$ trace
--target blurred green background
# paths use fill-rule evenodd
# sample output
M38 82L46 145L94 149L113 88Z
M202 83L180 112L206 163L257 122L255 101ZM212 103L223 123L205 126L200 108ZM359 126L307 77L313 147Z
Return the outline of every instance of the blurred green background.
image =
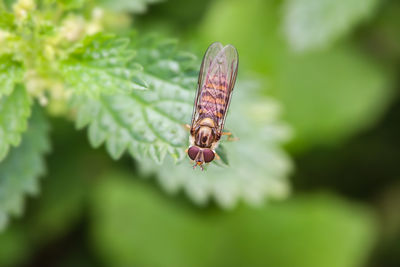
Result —
M108 27L119 35L132 29L140 34L153 32L178 38L181 47L200 56L209 44L215 41L234 44L239 51L240 61L238 83L257 81L260 95L274 99L280 106L282 118L292 130L293 136L285 148L295 164L288 180L292 191L286 199L266 202L256 207L241 202L234 208L225 210L215 203L196 205L184 193L168 194L158 186L154 174L143 174L140 163L127 156L117 161L112 160L102 148L95 150L90 147L84 131L75 131L72 123L56 117L52 119L51 139L52 151L47 157L47 173L41 181L41 194L28 199L24 215L13 219L5 231L0 234L0 266L62 266L220 267L396 267L400 266L400 81L398 77L400 64L400 2L396 0L210 0L203 1L185 0L153 1L149 0L91 1L109 11L124 14L120 21L111 20ZM240 120L231 125L239 132ZM251 96L250 101L256 101L258 96Z

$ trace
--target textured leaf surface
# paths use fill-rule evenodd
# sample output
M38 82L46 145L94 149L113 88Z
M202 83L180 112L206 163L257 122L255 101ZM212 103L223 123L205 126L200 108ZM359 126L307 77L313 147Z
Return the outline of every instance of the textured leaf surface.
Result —
M358 23L371 15L374 8L378 2L377 0L287 0L285 10L285 33L292 47L297 50L306 50L325 46L352 30Z
M132 179L131 174L108 174L97 186L90 206L92 242L97 255L109 266L193 267L218 266L223 267L240 266L263 267L268 266L291 267L348 267L363 266L374 243L374 238L377 231L373 212L364 208L331 196L321 195L298 196L283 202L273 203L256 209L243 206L230 212L225 212L212 208L195 210L189 205L184 205L180 199L175 201L162 195L150 186Z
M233 129L239 140L232 142L224 142L224 149L229 161L228 167L217 160L214 164L210 164L205 171L193 170L189 158L176 165L169 159L157 170L152 163L143 164L146 171L151 172L156 171L159 182L167 191L174 193L183 188L189 197L198 204L205 204L211 198L215 199L218 204L225 208L231 208L241 199L250 204L260 204L266 199L283 198L287 196L289 192L287 177L292 167L290 160L281 147L282 143L290 137L290 130L287 125L279 122L279 105L274 101L257 97L252 90L253 85L245 84L239 84L235 89L230 110L227 119L227 128Z
M81 98L75 101L78 111L77 124L79 128L89 124L89 140L95 148L105 142L108 151L114 159L118 159L127 148L134 157L148 156L160 163L168 153L176 159L182 158L187 141L188 133L183 129L183 124L190 121L196 79L194 73L188 73L190 64L193 60L193 56L177 52L174 43L168 42L155 43L149 40L139 44L137 61L145 66L142 76L149 85L149 89L144 91L133 91L127 94L117 94L110 96L102 96L98 99L90 100L86 98Z
M45 172L43 154L49 150L48 135L48 126L44 117L39 110L35 110L29 124L28 130L23 136L23 140L20 146L12 150L9 155L4 161L0 163L0 218L3 218L3 223L0 228L4 227L9 214L16 215L22 214L23 206L23 202L25 194L36 194L38 190L38 177Z
M0 161L4 158L8 152L11 145L16 146L20 143L21 137L21 133L26 130L27 124L27 120L30 114L30 100L28 95L25 89L21 87L16 87L13 91L13 93L8 96L3 96L0 100Z
M146 89L147 84L137 76L142 67L132 62L135 52L127 46L130 44L128 39L119 39L98 35L90 37L87 37L78 48L70 54L69 58L65 60L61 63L60 70L68 87L78 94L83 94L96 97L102 94L113 94L117 92L128 92L137 89Z
M4 56L0 58L0 98L4 95L9 95L12 91L14 88L16 83L21 81L22 80L23 72L22 68L19 64L15 62L9 57Z

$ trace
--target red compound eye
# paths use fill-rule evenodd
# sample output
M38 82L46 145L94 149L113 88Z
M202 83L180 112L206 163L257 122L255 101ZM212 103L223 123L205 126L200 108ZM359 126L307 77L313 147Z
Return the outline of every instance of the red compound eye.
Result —
M204 160L206 163L210 162L214 159L215 155L215 153L210 149L203 149L203 152Z
M188 153L189 158L193 160L195 160L195 159L197 156L200 150L200 148L196 146L193 146L189 148L187 153Z

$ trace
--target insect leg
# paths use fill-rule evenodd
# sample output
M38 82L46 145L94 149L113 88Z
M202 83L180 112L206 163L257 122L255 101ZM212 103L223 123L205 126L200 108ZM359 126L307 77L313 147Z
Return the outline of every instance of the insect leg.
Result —
M234 137L232 133L230 132L222 132L222 134L220 135L225 136L223 135L227 136L227 141L238 141L239 139L238 137Z

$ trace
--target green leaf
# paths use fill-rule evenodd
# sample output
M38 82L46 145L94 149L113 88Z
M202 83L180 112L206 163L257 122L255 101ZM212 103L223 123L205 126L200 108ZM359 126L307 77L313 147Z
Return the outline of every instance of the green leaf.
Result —
M289 192L287 177L292 168L291 161L281 147L282 143L290 137L290 130L288 126L279 121L279 104L272 100L260 97L252 89L253 85L239 83L233 93L231 105L227 120L227 128L234 129L235 133L239 140L230 142L224 142L223 145L226 155L220 154L222 163L215 159L215 164L209 164L204 171L193 170L191 162L188 158L176 166L171 160L166 160L158 169L150 162L144 161L141 165L146 173L156 172L158 181L169 193L175 193L181 189L196 203L200 205L206 204L210 198L214 199L222 208L233 208L240 199L250 204L256 205L264 202L265 199L278 199L285 198ZM225 157L229 157L229 166L224 165L228 162Z
M256 209L244 206L227 213L216 209L196 209L189 205L185 205L181 200L168 198L156 191L148 184L132 179L130 174L119 174L111 173L98 183L91 201L90 219L92 243L94 251L107 266L193 267L214 266L226 267L231 266L242 266L263 267L268 266L291 267L348 267L363 266L374 243L377 227L374 215L370 209L327 195L316 195L298 196L283 202L269 204ZM115 235L122 230L123 235Z
M76 132L66 120L58 119L53 119L51 127L52 152L51 157L46 157L46 178L40 181L40 197L30 198L23 218L15 220L8 226L6 230L0 233L0 266L21 266L31 262L42 249L68 235L82 220L82 216L86 211L85 205L88 194L93 185L93 178L98 176L92 170L88 172L87 166L102 166L95 171L102 172L102 167L106 168L110 159L100 151L94 151L88 145L81 133ZM64 266L77 266L74 264L67 264Z
M70 123L62 120L53 120L51 132L53 147L52 155L47 160L47 172L46 177L41 184L41 192L40 197L29 202L29 208L31 212L24 217L25 226L32 241L32 250L38 245L44 245L68 234L70 230L78 224L83 214L87 196L94 178L105 168L110 160L108 156L101 151L93 151L81 134L71 127ZM95 170L88 171L87 166L97 166Z
M118 92L129 92L135 89L146 89L147 85L138 75L142 69L140 65L132 62L135 52L128 47L129 43L129 39L123 38L114 38L109 36L99 35L95 35L87 38L71 53L69 57L60 64L60 71L67 85L74 93L87 95L93 97L97 97L102 94L114 94Z
M0 98L4 95L9 95L13 90L16 84L17 83L22 81L23 75L23 70L20 64L12 60L10 56L4 56L0 58Z
M149 89L145 91L135 91L128 94L120 94L93 99L81 98L75 100L75 105L78 109L77 124L79 128L89 125L89 140L95 148L105 142L107 150L114 159L118 159L127 149L133 157L141 159L145 171L157 172L159 181L168 192L176 192L182 187L197 204L205 204L211 196L215 198L220 205L227 208L233 207L240 198L252 204L260 203L266 198L282 198L287 196L289 190L286 178L291 169L291 162L279 146L289 138L290 131L286 125L278 122L279 105L274 101L261 98L253 92L251 84L236 88L233 97L231 110L227 120L227 127L234 130L240 141L224 145L231 167L223 168L228 161L225 155L221 153L221 163L209 166L206 172L193 171L189 159L178 165L173 164L187 156L184 151L188 146L188 133L182 125L190 122L197 77L193 67L193 56L176 52L175 43L167 41L160 42L150 38L137 44L138 55L136 60L145 67L142 76L149 84ZM153 162L161 164L167 154L173 156L158 168ZM154 160L149 162L148 157Z
M85 4L86 0L58 0L57 2L63 6L65 10L66 9L78 9L82 7Z
M149 5L157 3L164 1L165 0L100 0L99 2L107 8L119 12L126 12L139 14L141 13L145 13L147 10Z
M114 159L118 159L127 148L133 157L150 157L158 163L162 162L167 153L177 160L183 157L188 138L188 134L184 129L182 125L189 122L192 110L196 79L195 72L190 72L188 61L193 61L193 56L178 52L172 42L158 42L146 40L136 45L138 49L138 56L136 60L145 67L141 76L149 85L149 89L144 91L133 91L127 94L118 94L100 97L92 100L85 98L76 99L74 104L78 109L77 124L79 128L89 124L89 140L94 147L98 147L104 142L109 153Z
M29 124L28 130L23 136L23 140L20 146L13 149L8 157L4 161L0 163L0 217L7 219L9 214L14 215L21 215L23 208L23 202L25 194L37 194L38 190L38 177L42 175L45 171L43 155L49 150L48 135L48 126L43 114L37 109L35 109Z
M136 41L133 45L137 52L135 60L145 67L142 73L143 78L148 82L150 86L154 88L159 87L173 87L177 90L194 92L196 85L200 62L198 62L196 56L188 52L177 50L177 41L173 39L164 39L161 37L154 35L150 35ZM165 92L162 96L171 98L176 95ZM181 97L178 93L177 98ZM189 102L193 102L192 98Z
M222 162L216 161L216 163L221 163L225 165L229 165L229 161L228 159L227 152L223 145L219 145L216 150L216 152L220 158Z
M287 39L293 48L300 51L309 49L325 47L331 43L349 32L362 21L371 16L378 2L377 0L287 0L285 8L284 27Z
M3 8L10 10L12 9L12 5L17 1L15 0L3 0L1 1L0 2L0 9Z
M14 16L13 14L6 11L5 7L2 7L1 2L0 3L0 29L5 29L10 30L8 29L13 29L14 23Z
M17 264L22 264L28 256L28 254L30 243L27 236L25 231L18 226L15 227L11 226L5 231L0 233L0 266L17 266ZM0 228L5 227L0 225Z
M310 53L306 56L293 56L279 66L277 74L274 78L276 90L272 93L286 105L286 118L296 130L296 137L293 146L300 151L308 145L330 145L339 143L360 130L368 127L378 120L392 99L391 80L391 71L383 68L350 45L344 45L327 51Z
M21 138L21 133L26 130L27 125L27 121L31 111L31 107L30 106L31 102L29 97L26 91L23 87L16 87L13 91L9 96L3 96L0 100L0 161L4 158L8 152L11 145L15 146L19 145Z

